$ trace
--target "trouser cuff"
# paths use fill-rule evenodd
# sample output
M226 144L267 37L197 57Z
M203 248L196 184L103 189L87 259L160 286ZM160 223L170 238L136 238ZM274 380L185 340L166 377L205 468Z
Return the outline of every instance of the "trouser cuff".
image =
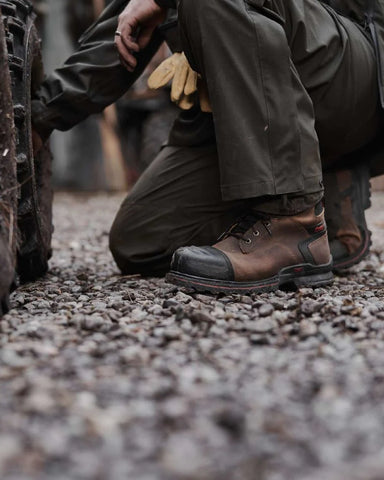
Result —
M256 199L252 199L252 208L256 211L272 215L289 216L298 214L313 207L322 200L324 193L322 189L320 191L308 194L300 194L298 193L264 197L260 197Z

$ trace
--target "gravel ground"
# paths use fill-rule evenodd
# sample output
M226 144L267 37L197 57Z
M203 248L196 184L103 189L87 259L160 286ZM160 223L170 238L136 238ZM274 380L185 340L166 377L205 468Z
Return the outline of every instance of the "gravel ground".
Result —
M108 251L108 228L122 197L116 196L77 197L59 193L56 198L54 252L50 274L40 282L20 288L13 296L14 309L1 322L0 376L0 479L5 480L49 479L62 480L290 480L382 480L384 476L384 241L384 195L376 195L369 218L374 234L373 252L367 261L344 276L338 277L333 288L252 296L212 297L182 292L161 280L120 277Z

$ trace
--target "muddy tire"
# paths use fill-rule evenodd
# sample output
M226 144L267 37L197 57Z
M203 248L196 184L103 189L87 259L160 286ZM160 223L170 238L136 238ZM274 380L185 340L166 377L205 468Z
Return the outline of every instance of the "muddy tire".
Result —
M18 215L18 230L19 234L17 258L17 271L21 282L32 281L45 274L48 268L48 260L51 254L52 218L52 191L50 185L50 169L51 159L49 149L45 147L35 159L33 155L31 128L31 97L40 84L43 78L43 71L39 38L34 23L35 16L33 12L32 4L27 0L0 0L0 4L5 28L9 65L11 76L15 128L16 132L16 148L17 178L19 186Z
M11 84L8 66L7 51L4 30L2 22L0 20L0 317L8 311L9 307L9 295L15 276L17 223L17 188L15 156L15 142L12 99L11 92Z

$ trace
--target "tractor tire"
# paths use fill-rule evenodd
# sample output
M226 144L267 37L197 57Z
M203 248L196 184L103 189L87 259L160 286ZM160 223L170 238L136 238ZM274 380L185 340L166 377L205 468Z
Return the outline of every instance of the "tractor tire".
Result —
M52 203L53 195L50 182L51 172L51 157L49 149L46 145L35 158L32 143L31 110L31 98L43 79L43 69L41 55L40 42L34 22L35 18L32 3L28 0L0 0L0 5L5 29L8 52L9 68L11 75L16 141L17 178L19 186L18 215L18 233L17 272L22 283L35 280L46 273L48 269L48 261L51 255L52 219Z
M8 65L7 51L4 30L2 22L0 20L0 317L9 311L9 296L15 277L16 252L17 238L17 186L15 152L15 140L13 114L13 106L11 92L11 83Z

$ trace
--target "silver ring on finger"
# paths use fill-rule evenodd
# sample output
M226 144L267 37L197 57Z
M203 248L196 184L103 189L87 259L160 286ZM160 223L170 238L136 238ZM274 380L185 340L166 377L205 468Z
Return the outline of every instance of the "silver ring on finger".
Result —
M116 30L115 32L115 36L117 36L121 37L121 35L122 35L120 31Z

